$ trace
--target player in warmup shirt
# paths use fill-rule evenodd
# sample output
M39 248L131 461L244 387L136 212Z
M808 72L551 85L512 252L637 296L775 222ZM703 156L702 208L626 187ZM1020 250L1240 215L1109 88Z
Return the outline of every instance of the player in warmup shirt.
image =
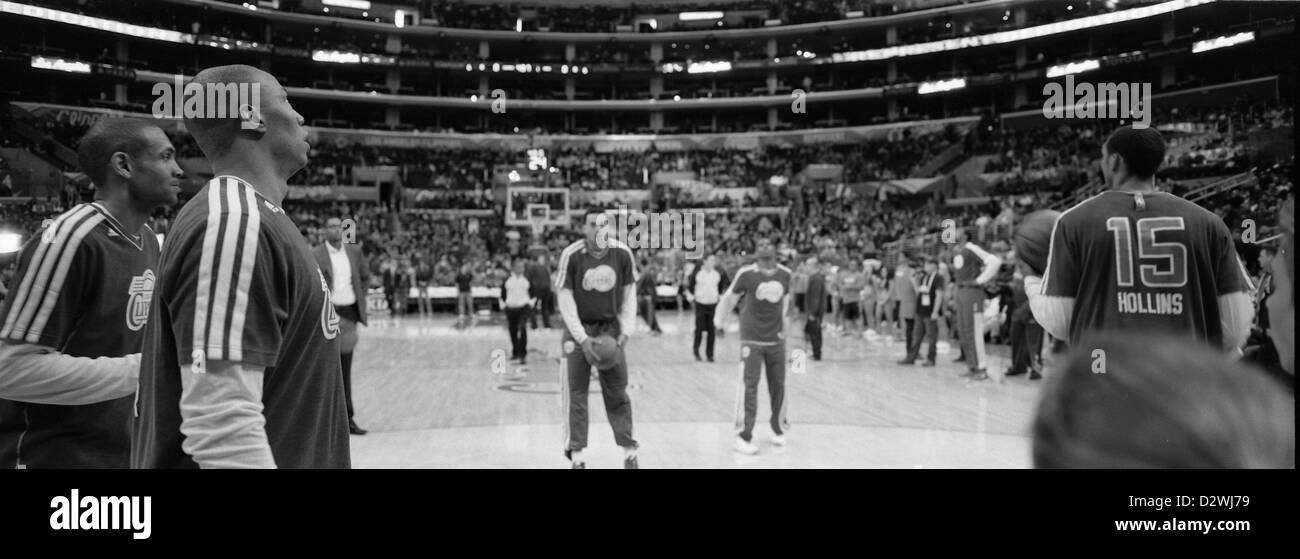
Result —
M562 343L566 371L561 372L561 391L566 420L564 424L564 451L575 469L586 468L582 450L587 446L588 423L587 402L592 367L596 360L592 347L593 338L604 334L614 337L621 349L635 327L637 304L635 265L630 247L611 238L609 215L591 209L585 216L585 238L570 245L561 254L558 266L557 288L559 308L565 327ZM624 468L638 469L637 452L638 444L633 437L632 404L627 392L628 368L622 351L614 367L597 371L607 415L618 445L624 449Z
M764 242L757 248L757 263L741 268L718 306L714 321L716 327L721 330L738 300L742 300L740 315L741 363L741 376L735 413L736 450L745 454L755 454L760 449L751 442L757 411L757 390L762 370L766 370L771 407L772 444L779 446L785 445L785 433L791 428L786 414L785 383L785 370L786 360L784 330L785 318L788 310L792 271L776 263L775 251L770 243Z
M158 238L145 222L155 209L176 204L182 172L175 159L175 150L162 130L150 122L132 119L108 119L93 125L78 145L78 163L96 185L95 202L79 205L58 217L27 244L21 254L9 297L0 309L0 468L126 468L129 463L131 409L138 376L143 329L148 318L159 255Z
M957 245L951 259L953 279L955 286L956 317L963 357L969 370L962 375L976 381L988 380L983 333L984 308L985 298L984 285L995 277L1002 263L1000 259L969 240L965 229L956 229Z
M1215 214L1187 200L1155 189L1154 176L1165 154L1165 142L1157 130L1123 127L1112 133L1103 146L1101 168L1110 189L1087 200L1061 214L1052 231L1047 267L1043 277L1025 277L1025 287L1034 316L1053 337L1068 339L1073 347L1084 347L1087 335L1105 330L1183 333L1192 339L1235 351L1245 342L1253 316L1250 280L1236 253L1230 230Z
M248 114L228 119L186 119L185 123L213 166L215 177L179 212L168 235L144 346L131 463L133 468L350 468L348 424L338 341L340 326L328 285L306 240L281 207L289 177L306 165L309 147L302 117L291 107L284 89L272 76L250 66L223 66L200 71L191 81L207 88L217 84L246 82L261 84L261 106Z

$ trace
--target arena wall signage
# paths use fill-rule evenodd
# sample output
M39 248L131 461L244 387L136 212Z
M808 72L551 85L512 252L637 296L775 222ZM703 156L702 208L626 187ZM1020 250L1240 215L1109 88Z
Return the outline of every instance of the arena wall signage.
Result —
M701 149L755 149L768 146L790 146L900 139L905 130L914 135L938 132L951 125L963 132L977 123L978 117L965 117L827 129L719 134L655 135L558 135L538 136L487 134L443 134L309 127L310 141L315 142L334 142L339 145L354 143L370 146L440 149L502 149L522 151L537 146L555 147L594 148L598 151L645 151L653 148L659 151L679 151ZM147 118L149 114L46 103L14 102L14 106L39 117L77 124L90 124L106 118L128 117ZM170 132L184 127L178 119L161 118L156 122Z

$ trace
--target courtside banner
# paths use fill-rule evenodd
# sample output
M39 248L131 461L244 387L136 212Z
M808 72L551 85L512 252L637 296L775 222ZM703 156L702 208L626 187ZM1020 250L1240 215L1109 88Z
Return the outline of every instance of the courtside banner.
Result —
M772 546L797 545L805 557L815 547L924 545L925 549L982 545L1012 546L1037 541L1069 541L1071 546L1157 544L1163 549L1194 549L1206 545L1256 545L1291 534L1295 520L1293 471L920 471L916 470L711 472L702 471L584 474L532 471L327 471L261 472L27 471L4 473L5 498L0 503L0 533L11 548L44 549L91 545L103 550L255 549L288 546L301 550L332 549L383 542L384 547L418 545L431 554L470 542L496 550L540 551L528 545L552 546L560 533L589 545L624 534L647 546L662 545L730 546L739 533L767 534ZM568 476L597 475L580 483Z

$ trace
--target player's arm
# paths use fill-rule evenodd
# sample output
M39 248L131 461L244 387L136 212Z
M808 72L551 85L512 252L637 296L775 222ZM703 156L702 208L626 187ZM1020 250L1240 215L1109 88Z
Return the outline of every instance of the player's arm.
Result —
M631 249L622 248L626 251L626 261L623 265L623 272L620 276L623 282L622 288L623 292L620 300L619 317L622 334L619 339L620 345L626 340L635 329L637 317L637 307L638 277ZM648 304L653 304L657 286L653 283L653 279L646 277L650 284L651 300Z
M41 345L0 340L0 395L2 399L40 404L63 405L81 405L97 403L130 396L136 391L141 355L137 353L121 357L103 357L95 358L71 356Z
M571 251L567 249L562 255L557 267L555 285L557 308L565 325L574 341L579 344L584 344L588 337L581 323L573 289L576 272L573 268L574 264L570 257Z
M20 265L13 282L14 287L0 314L0 398L30 403L60 405L86 405L129 396L136 391L141 354L136 353L120 357L77 357L60 352L78 324L90 297L75 280L94 276L87 247L72 240L71 223L66 223L70 231L55 230L51 235L52 242L29 242L20 257ZM38 274L39 264L31 265L38 254L51 259L62 252L56 249L68 250L66 274L50 274L43 278ZM73 221L71 216L60 221Z
M1052 230L1046 269L1042 277L1027 274L1023 281L1031 312L1036 320L1044 329L1048 333L1058 340L1069 340L1069 325L1073 315L1080 274L1070 239L1068 224L1063 227L1063 218L1057 220Z
M984 285L996 277L1003 262L1001 258L993 254L986 251L977 245L968 242L966 247L976 254L980 258L984 265L982 270L975 280L977 284Z
M1249 335L1254 321L1255 309L1252 292L1255 287L1237 253L1229 230L1220 222L1220 230L1218 234L1219 251L1219 262L1216 281L1219 294L1217 298L1223 347L1228 350L1236 351L1243 347Z
M206 372L195 372L189 367L181 367L182 393L180 403L182 421L180 429L185 438L181 448L202 468L277 468L266 435L262 399L264 372L262 368L224 360L206 363Z
M182 448L202 468L276 468L266 432L261 392L266 368L274 366L281 352L283 324L291 314L285 303L294 295L283 290L291 270L289 259L261 228L259 210L251 192L240 187L240 194L228 213L209 215L207 227L186 240L195 247L178 260L174 278L164 278L162 296L177 315L172 324L182 384L179 408L181 418ZM234 254L238 251L240 259L212 258L216 254ZM234 328L235 317L242 326Z
M744 288L742 279L746 277L746 272L739 272L735 278L720 299L715 310L714 321L714 325L716 329L720 330L724 328L727 319L734 309L739 299L739 295Z
M584 343L588 338L579 318L579 314L573 292L569 287L562 287L557 294L557 307L562 318L574 341L580 344Z

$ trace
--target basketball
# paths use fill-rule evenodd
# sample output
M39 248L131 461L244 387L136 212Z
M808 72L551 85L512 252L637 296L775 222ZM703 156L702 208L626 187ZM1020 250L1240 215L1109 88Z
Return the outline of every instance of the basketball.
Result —
M1040 210L1029 214L1023 218L1016 228L1014 236L1016 254L1035 274L1040 275L1045 271L1050 246L1051 236L1057 218L1062 214L1058 211L1052 210Z
M606 335L594 336L592 345L594 353L596 357L596 361L593 365L599 370L606 370L615 366L618 362L622 349L618 345L616 340L610 336Z

